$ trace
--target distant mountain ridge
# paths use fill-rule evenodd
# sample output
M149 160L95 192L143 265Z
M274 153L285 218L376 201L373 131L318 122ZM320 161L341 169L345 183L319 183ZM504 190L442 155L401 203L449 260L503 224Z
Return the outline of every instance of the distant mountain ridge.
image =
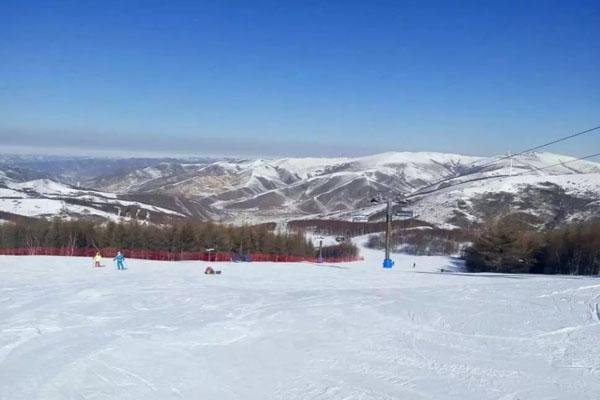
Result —
M33 179L44 179L64 185L75 185L77 190L110 194L120 201L134 202L144 209L156 208L155 212L237 223L254 223L304 218L381 219L381 207L369 201L378 193L421 194L412 198L408 206L420 219L439 226L467 226L499 213L518 212L529 215L535 224L557 224L573 219L585 219L599 216L600 164L551 153L529 153L494 163L492 158L430 152L391 152L364 157L344 158L217 159L204 158L190 159L123 159L39 157L0 156L0 181L10 179L13 186L4 184L6 189L15 190L14 182L26 182ZM110 199L107 194L96 198ZM6 204L0 210L6 211Z

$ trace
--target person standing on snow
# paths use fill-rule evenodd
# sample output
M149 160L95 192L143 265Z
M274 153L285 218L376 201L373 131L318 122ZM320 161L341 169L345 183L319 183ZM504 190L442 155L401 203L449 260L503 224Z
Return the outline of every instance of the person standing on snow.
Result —
M94 266L97 268L101 267L102 256L101 255L98 251L94 257Z
M119 250L117 254L114 258L114 262L115 260L117 263L117 269L120 270L124 270L124 260L125 258L123 254L122 254Z

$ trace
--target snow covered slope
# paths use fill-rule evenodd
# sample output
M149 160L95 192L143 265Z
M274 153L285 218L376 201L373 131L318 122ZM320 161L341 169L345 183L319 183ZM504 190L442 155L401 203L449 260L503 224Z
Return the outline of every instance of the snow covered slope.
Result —
M549 153L532 153L522 155L513 159L491 164L489 159L476 160L458 175L448 174L445 178L432 180L415 190L392 190L392 192L408 195L409 204L404 208L414 212L418 219L440 226L449 227L464 227L501 214L518 212L527 215L534 224L555 226L562 223L600 217L600 164ZM354 219L358 216L374 219L382 219L382 206L368 204L355 211L332 213L332 217L343 219Z
M600 172L583 174L506 176L455 184L447 188L441 189L415 199L410 207L422 220L435 224L448 223L461 226L492 216L510 212L519 212L528 214L534 223L542 223L553 220L562 215L561 222L582 221L595 217L600 217Z
M394 270L381 269L381 254L366 250L364 262L333 265L255 263L216 263L223 275L205 276L203 262L153 262L128 259L126 271L117 271L111 266L93 270L90 259L54 257L0 257L0 398L13 400L94 398L111 399L375 399L529 399L597 399L600 389L599 304L600 282L597 278L487 274L437 273L439 267L456 267L454 260L448 258L397 256Z
M144 221L160 222L165 217L179 217L184 216L176 211L134 201L120 199L117 195L110 193L79 189L47 179L40 179L20 182L5 175L0 177L0 212L15 216L36 217L53 217L58 216L68 218L78 217L95 218L114 221L136 219Z

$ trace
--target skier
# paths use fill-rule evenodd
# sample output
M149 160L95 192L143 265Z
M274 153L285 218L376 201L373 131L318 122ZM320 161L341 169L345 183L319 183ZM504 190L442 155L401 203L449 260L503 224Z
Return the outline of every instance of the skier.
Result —
M118 251L116 256L115 256L113 260L115 260L117 263L117 269L120 270L125 270L124 265L123 263L125 258L123 254L119 251Z
M413 262L413 269L417 268L416 267L416 262Z
M98 268L101 267L102 256L101 255L98 251L94 257L94 267Z

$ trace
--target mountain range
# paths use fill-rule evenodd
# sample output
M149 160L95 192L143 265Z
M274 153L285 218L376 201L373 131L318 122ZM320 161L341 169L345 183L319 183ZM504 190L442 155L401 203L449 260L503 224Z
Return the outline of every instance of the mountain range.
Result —
M510 212L522 214L538 225L557 225L574 220L583 220L600 216L600 164L557 154L536 152L503 159L428 152L391 152L364 157L346 158L218 159L204 158L112 158L0 155L0 218L61 216L119 220L136 219L159 223L175 218L198 218L237 224L286 221L296 219L339 219L353 221L374 221L382 219L385 205L370 202L377 194L406 196L408 201L403 207L420 220L441 227L466 227L496 215Z

